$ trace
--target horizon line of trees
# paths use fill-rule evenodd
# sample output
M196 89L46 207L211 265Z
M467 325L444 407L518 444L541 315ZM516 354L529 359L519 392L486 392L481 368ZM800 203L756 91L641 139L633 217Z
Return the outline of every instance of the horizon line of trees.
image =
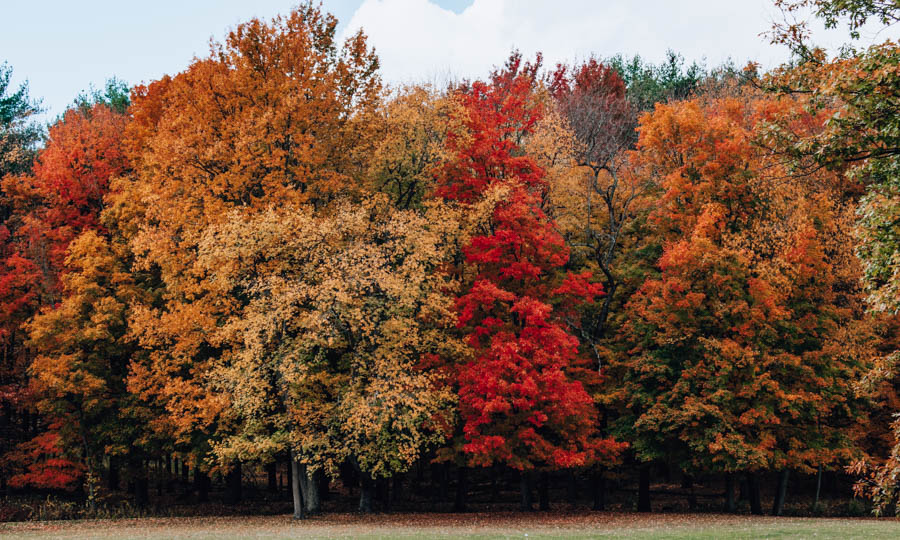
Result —
M467 477L474 469L518 471L522 506L531 509L535 477L542 509L548 506L549 475L590 478L599 508L609 474L628 466L639 475L638 511L650 511L650 477L656 464L681 471L688 487L696 477L722 477L726 510L734 511L739 483L753 513L762 513L759 475L777 475L772 513L782 514L791 473L851 472L878 512L893 512L900 452L896 363L900 340L897 102L900 47L891 41L831 58L810 44L803 24L774 27L772 40L792 47L794 62L776 69L689 66L674 52L659 66L620 56L549 66L514 53L484 80L385 88L377 58L362 32L336 43L336 19L309 1L281 18L244 22L181 73L129 89L120 80L83 94L44 133L32 119L39 109L24 86L11 88L11 67L0 73L0 490L80 490L91 509L127 476L138 505L147 504L150 468L192 470L199 499L206 498L212 476L224 477L238 500L242 465L265 465L272 483L276 463L289 463L295 518L318 510L329 479L353 477L360 487L359 510L371 513L381 484L433 463L456 470L457 509L466 508ZM786 14L809 8L832 27L847 22L852 38L869 19L888 25L900 19L896 2L775 1Z

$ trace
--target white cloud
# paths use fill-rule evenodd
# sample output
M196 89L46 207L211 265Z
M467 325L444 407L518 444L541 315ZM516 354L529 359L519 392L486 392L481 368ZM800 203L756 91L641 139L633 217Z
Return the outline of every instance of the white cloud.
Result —
M783 47L773 46L759 34L769 30L777 15L770 0L643 0L476 0L459 14L441 8L428 0L365 0L344 28L346 34L362 27L379 53L386 81L404 82L440 79L450 74L462 77L480 77L505 60L512 48L517 46L529 59L538 51L543 51L546 64L586 57L592 52L604 56L620 53L628 55L639 54L647 60L660 62L669 48L684 55L689 61L706 59L708 65L716 65L730 58L739 65L753 59L768 68L787 60L788 53ZM815 34L825 45L843 36L845 31Z

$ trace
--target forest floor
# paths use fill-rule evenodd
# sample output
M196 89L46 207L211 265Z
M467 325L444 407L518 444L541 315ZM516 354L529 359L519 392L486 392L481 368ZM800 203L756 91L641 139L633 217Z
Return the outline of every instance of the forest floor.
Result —
M900 538L900 520L863 518L784 518L715 514L645 514L610 512L583 514L549 513L495 513L460 514L379 514L368 516L356 514L324 514L296 523L288 516L159 518L41 522L0 523L0 538L51 538L74 539L101 538L169 539L294 538L541 538L622 538L705 539L738 538L819 539Z

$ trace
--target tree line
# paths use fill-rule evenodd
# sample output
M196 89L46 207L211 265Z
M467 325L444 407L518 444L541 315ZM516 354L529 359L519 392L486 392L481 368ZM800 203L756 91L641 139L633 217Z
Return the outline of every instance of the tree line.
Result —
M91 508L126 477L138 505L147 504L150 467L192 471L198 498L206 499L212 478L223 478L239 500L242 466L265 466L272 485L276 463L289 464L295 518L318 510L329 481L352 476L362 512L374 510L381 486L434 466L456 473L456 509L465 508L468 476L501 469L518 475L522 507L530 509L535 479L541 507L547 507L550 478L589 479L599 508L610 477L632 469L638 478L637 510L649 511L651 476L662 468L680 471L688 488L695 478L722 478L726 509L735 511L738 484L753 513L761 513L760 477L776 477L772 513L782 513L791 474L849 473L877 511L892 511L896 501L897 441L898 259L898 45L891 41L832 57L810 44L803 24L775 26L770 38L792 48L793 61L776 69L688 66L673 52L661 66L619 56L548 66L514 52L485 79L390 88L380 80L378 58L361 32L338 44L335 18L308 2L281 18L244 22L181 73L131 88L116 80L79 98L43 133L26 86L12 87L10 67L0 68L0 421L2 490L77 490ZM852 38L865 23L890 24L900 18L895 2L776 1L785 13L810 10L831 26L847 25Z

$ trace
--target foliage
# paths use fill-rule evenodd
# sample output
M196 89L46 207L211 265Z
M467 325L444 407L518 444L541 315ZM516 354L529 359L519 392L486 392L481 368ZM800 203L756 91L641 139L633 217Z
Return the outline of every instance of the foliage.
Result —
M39 103L30 97L27 84L22 84L16 89L11 89L12 68L3 62L0 66L0 179L9 174L20 174L28 171L37 144L41 139L42 131L39 125L30 118L41 111ZM0 209L0 219L7 218L6 209Z
M666 60L658 65L647 62L637 54L630 58L620 55L613 56L604 63L616 71L624 82L627 89L627 100L639 111L651 110L656 103L664 103L670 100L687 99L708 75L705 66L695 62L685 68L683 56L669 49L666 54Z
M371 158L370 173L375 189L390 194L396 207L405 209L421 206L424 200L431 196L435 188L435 176L440 165L447 159L446 142L449 131L459 128L460 118L463 113L457 101L439 93L430 87L411 86L400 89L384 106L383 119L379 122L380 140Z
M463 252L472 276L458 302L459 322L475 358L456 366L463 435L462 451L470 464L484 466L501 463L520 470L584 466L598 460L613 461L622 445L598 436L595 406L585 387L596 383L596 375L583 368L577 339L566 330L566 314L576 305L602 295L602 286L591 282L590 274L565 274L559 270L567 263L568 250L553 223L540 208L548 187L542 170L530 156L522 154L517 141L532 132L543 111L533 92L538 63L522 63L520 55L513 54L503 69L494 72L489 83L476 81L459 96L468 115L466 125L468 137L450 136L447 141L453 156L442 170L437 195L470 206L494 198L501 189L503 202L494 202L489 222L473 235Z
M78 110L84 114L89 114L92 108L96 105L103 105L120 114L125 114L130 104L130 88L123 80L113 77L105 82L103 88L98 89L91 86L90 90L81 92L75 99L72 107Z
M0 393L5 397L1 400L8 406L19 407L21 403L12 403L7 396L18 395L20 390L7 386L24 372L21 334L17 334L17 329L33 310L38 299L33 284L39 281L39 271L34 262L28 259L16 237L20 222L15 215L17 208L16 195L10 192L5 179L9 175L27 174L30 170L36 147L43 131L31 118L40 112L38 103L32 100L25 83L15 90L11 86L12 68L3 62L0 66L0 348L3 352L3 361L0 367ZM18 401L19 397L11 397L12 401Z
M326 215L317 216L304 207L270 210L250 219L234 213L227 224L209 230L201 245L201 263L214 270L212 278L251 300L245 310L221 328L228 340L242 342L243 350L215 369L214 381L229 392L243 424L240 431L215 448L221 458L244 458L291 449L303 462L336 475L339 464L351 458L362 472L374 477L388 477L408 470L428 446L443 441L453 420L453 395L435 370L437 357L457 357L463 349L448 331L453 327L452 280L438 270L455 245L457 218L444 206L430 204L426 212L393 210L385 197L376 197L358 204L340 203Z
M59 424L51 425L51 429L18 446L14 452L4 456L4 466L9 469L23 471L11 477L10 485L14 487L26 487L58 489L72 489L78 480L82 477L83 471L79 464L65 457L66 450L61 444L60 436L57 431Z
M129 141L137 173L122 181L114 205L140 270L157 274L163 286L161 301L135 307L129 323L131 334L148 354L133 366L128 389L159 410L158 431L173 436L179 447L201 457L211 436L228 434L224 417L230 396L208 390L208 375L221 356L230 354L231 343L217 340L215 330L248 300L221 290L198 260L199 244L205 229L225 222L230 211L240 208L250 215L275 205L323 207L337 197L356 193L366 169L364 157L370 154L376 141L367 121L376 114L381 94L377 60L360 32L340 47L335 42L336 20L308 2L287 15L268 22L253 20L235 27L222 44L212 43L209 57L196 60L183 73L134 89Z
M362 482L362 500L434 460L459 466L458 497L466 494L466 467L521 470L525 500L531 471L574 473L578 469L612 469L629 445L638 461L664 463L692 476L778 471L833 472L851 463L863 480L856 489L883 510L896 502L900 455L896 364L900 356L900 174L898 45L890 41L858 51L846 46L835 59L809 44L805 23L777 24L771 37L794 51L792 62L760 77L757 66L706 68L671 52L659 66L624 56L560 64L549 70L514 53L488 77L437 89L426 85L383 88L376 54L361 31L338 43L336 19L308 0L285 16L241 23L180 73L131 88L116 78L80 94L43 136L27 86L11 87L11 68L0 66L0 387L2 475L13 489L71 491L90 508L58 510L98 516L100 475L118 485L117 466L127 465L139 507L149 461L176 456L193 471L200 498L213 478L243 463L273 464L288 457L306 494L324 475ZM864 24L897 22L898 3L876 0L776 0L788 18L808 11L857 38ZM446 478L446 466L437 462L431 476Z
M823 20L827 28L836 28L844 23L852 38L859 39L860 35L859 30L872 19L883 25L890 25L900 21L900 5L894 0L775 0L774 4L786 14L795 16L804 10L811 11L814 16ZM807 24L803 21L799 23L775 25L775 32L782 37L799 45L804 38L809 37Z
M791 100L771 100L745 91L735 97L701 99L661 106L641 121L638 159L646 161L665 192L650 218L664 248L658 278L650 277L629 301L621 339L631 347L628 355L614 359L610 371L623 383L611 390L609 403L622 407L616 430L632 442L642 460L668 459L691 471L744 471L794 469L810 471L819 465L835 467L854 456L848 430L863 411L852 386L871 354L849 334L838 329L856 326L863 316L861 291L854 284L860 272L847 248L849 211L842 203L842 179L824 172L814 179L787 181L778 161L752 144L757 124L768 114L795 115L798 108ZM794 126L815 126L813 118Z
M46 385L30 386L28 372L50 376L58 366L54 361L49 365L39 361L45 351L38 349L36 360L33 347L42 345L25 343L28 333L25 322L36 314L41 305L49 307L62 299L67 293L63 286L67 248L81 231L101 229L99 217L111 178L124 173L129 167L121 146L126 117L98 104L87 112L71 110L49 129L47 144L38 154L31 174L8 175L2 181L5 202L10 206L9 216L0 231L2 241L0 267L7 271L0 280L0 304L3 308L0 323L0 337L7 341L5 358L12 361L3 368L6 387L4 394L12 397L13 405L20 410L34 406L36 398L50 397L56 389ZM68 458L73 444L81 448L81 437L63 437L58 442ZM73 426L53 414L47 414L48 423L64 427ZM41 433L31 444L46 445L40 442L51 433ZM67 318L56 325L59 332L62 323L72 324L74 319ZM74 481L79 476L65 472L62 476ZM28 484L41 485L41 480L28 480ZM38 468L38 462L27 464Z
M828 119L823 130L814 134L794 133L785 120L773 121L769 127L769 145L786 153L799 164L802 171L824 168L840 172L864 186L864 196L858 201L856 237L857 254L863 264L863 279L868 295L868 307L877 314L894 315L898 310L898 264L899 256L897 172L900 168L895 110L900 86L897 68L900 56L897 44L889 40L861 51L845 48L841 56L829 59L824 50L808 44L809 32L805 21L775 26L771 40L789 45L797 58L796 65L780 68L764 81L774 92L808 95L806 109L815 114L828 114ZM889 25L897 21L900 8L895 2L818 0L776 3L786 14L794 14L809 9L831 29L845 23L852 38L858 38L860 28L870 20ZM896 501L895 483L897 446L888 453L881 451L854 466L853 471L863 476L858 491L874 498L878 512ZM892 381L897 352L883 351L886 356L877 362L865 381L868 387ZM877 431L884 433L886 426L880 425ZM895 421L890 430L897 431Z
M69 247L63 283L64 298L59 304L43 309L28 326L31 347L39 353L30 366L32 390L38 411L59 422L58 433L64 448L81 450L75 456L87 474L94 474L104 455L127 455L140 436L140 422L130 414L130 396L125 385L135 346L126 340L128 304L141 301L145 294L136 284L125 263L126 259L106 239L90 229L77 238Z
M575 263L602 277L605 294L602 300L585 310L579 336L591 346L598 363L602 364L601 341L609 335L608 322L616 303L621 301L620 289L625 283L621 249L632 237L637 219L645 213L653 185L629 173L627 153L635 143L638 112L628 99L625 84L617 70L592 58L582 64L571 67L561 65L550 75L548 89L555 106L536 127L526 146L529 153L535 156L548 173L550 210L575 257Z

